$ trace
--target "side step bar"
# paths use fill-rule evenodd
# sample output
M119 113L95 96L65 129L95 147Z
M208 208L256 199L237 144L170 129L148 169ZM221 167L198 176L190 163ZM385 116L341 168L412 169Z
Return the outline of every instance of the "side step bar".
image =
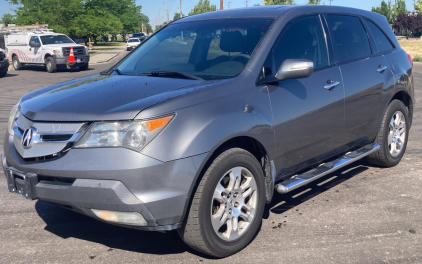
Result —
M365 146L352 152L348 152L343 156L339 158L329 162L322 164L318 167L303 173L295 176L276 185L275 186L276 191L281 194L287 193L302 186L307 184L334 171L352 163L366 156L379 149L381 147L377 144L373 143Z

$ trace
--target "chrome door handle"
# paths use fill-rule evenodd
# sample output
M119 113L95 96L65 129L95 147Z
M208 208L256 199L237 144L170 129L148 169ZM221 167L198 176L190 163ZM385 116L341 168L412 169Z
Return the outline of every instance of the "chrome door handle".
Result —
M324 85L324 89L329 90L330 90L339 85L341 83L337 81L332 81L330 80L326 82L328 83Z
M387 66L382 66L380 65L377 69L378 72L381 73L387 69Z

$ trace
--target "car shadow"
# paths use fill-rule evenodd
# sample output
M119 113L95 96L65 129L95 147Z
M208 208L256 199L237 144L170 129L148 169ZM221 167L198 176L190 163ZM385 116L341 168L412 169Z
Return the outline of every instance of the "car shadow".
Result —
M165 255L166 254L174 254L186 252L190 252L202 258L209 259L213 258L193 250L183 243L176 231L172 231L164 233L144 231L117 226L105 223L86 216L43 201L36 201L35 208L38 214L46 224L45 230L65 239L70 237L101 244L109 248L108 251L116 249L141 253ZM276 214L281 214L314 197L340 184L358 174L368 169L365 163L361 162L347 166L323 177L309 184L287 194L283 195L275 193L272 202L265 207L263 219L268 219L270 212Z
M264 212L263 218L268 219L270 212L276 214L281 214L293 208L336 186L361 173L369 169L369 165L364 160L344 167L308 184L286 194L280 194L275 192L271 203L266 205Z

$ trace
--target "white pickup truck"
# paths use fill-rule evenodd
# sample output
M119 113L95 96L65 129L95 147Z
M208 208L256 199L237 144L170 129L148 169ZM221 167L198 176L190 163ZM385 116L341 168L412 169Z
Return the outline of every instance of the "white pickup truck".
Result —
M45 65L47 71L51 73L56 72L58 67L66 67L68 68L77 67L81 70L87 70L89 66L89 56L87 47L82 45L77 44L66 35L52 32L36 31L33 32L27 31L17 32L6 35L5 41L7 54L12 63L15 70L20 70L24 64L36 64ZM69 56L71 48L73 46L74 62L69 62Z

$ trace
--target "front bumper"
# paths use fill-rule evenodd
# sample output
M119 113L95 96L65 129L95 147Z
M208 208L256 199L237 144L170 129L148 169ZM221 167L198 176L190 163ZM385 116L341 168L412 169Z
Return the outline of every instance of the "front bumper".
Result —
M89 63L90 60L90 56L88 55L78 55L76 56L75 57L75 63L69 63L68 61L68 57L57 57L56 55L55 60L57 65L67 65L73 67L79 67ZM79 63L78 61L79 59Z
M184 209L188 202L189 191L199 168L205 158L206 154L196 156L165 163L127 149L117 148L72 149L64 156L55 160L33 163L24 162L14 147L12 137L6 135L4 145L4 153L2 157L2 163L5 175L9 177L8 181L9 189L19 186L10 179L11 175L10 171L14 171L28 176L28 182L30 193L28 198L41 200L57 204L100 220L90 209L94 209L124 212L139 212L147 222L147 226L120 225L145 230L170 230L178 228L183 220Z
M6 58L5 60L1 61L0 62L0 72L3 72L8 71L9 63L8 59Z

